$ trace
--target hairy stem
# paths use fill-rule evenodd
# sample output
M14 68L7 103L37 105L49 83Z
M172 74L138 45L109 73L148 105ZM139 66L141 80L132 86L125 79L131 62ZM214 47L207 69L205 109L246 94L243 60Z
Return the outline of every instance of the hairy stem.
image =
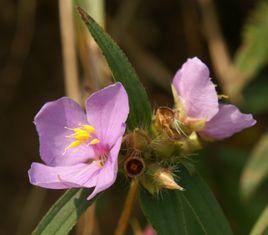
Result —
M125 203L124 208L120 217L119 222L117 228L115 232L115 235L124 235L125 232L128 224L133 207L136 198L138 187L137 179L136 181L134 178L131 182L130 187Z

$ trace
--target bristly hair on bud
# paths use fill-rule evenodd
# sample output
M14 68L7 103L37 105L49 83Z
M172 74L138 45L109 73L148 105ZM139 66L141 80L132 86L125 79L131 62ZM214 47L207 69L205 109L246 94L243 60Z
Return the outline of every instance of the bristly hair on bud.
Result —
M146 150L151 143L151 139L148 134L145 130L139 128L135 128L133 132L129 134L128 135L127 141L130 148L136 149L142 152L146 151Z
M184 191L184 188L176 183L172 174L168 169L162 169L157 172L156 172L154 177L155 177L158 182L165 188L174 190L175 189L182 191Z
M158 164L154 163L148 166L145 172L142 176L140 181L141 183L150 193L155 194L159 193L161 189L167 188L166 189L185 191L184 190L184 188L178 184L176 182L174 178L172 170L168 168L164 168Z

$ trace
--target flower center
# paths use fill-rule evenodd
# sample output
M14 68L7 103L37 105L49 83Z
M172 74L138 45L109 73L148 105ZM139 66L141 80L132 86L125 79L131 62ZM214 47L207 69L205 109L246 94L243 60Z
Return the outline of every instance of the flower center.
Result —
M82 144L86 143L89 145L95 145L99 143L101 141L97 138L95 138L93 134L95 133L95 129L93 126L89 125L80 125L80 127L76 128L72 128L64 127L67 129L72 131L73 133L65 137L73 139L73 143L72 141L64 150L64 153L62 154L65 154L67 150L77 147Z
M108 157L107 153L103 153L99 155L97 159L92 162L95 162L101 169L105 164L106 162Z

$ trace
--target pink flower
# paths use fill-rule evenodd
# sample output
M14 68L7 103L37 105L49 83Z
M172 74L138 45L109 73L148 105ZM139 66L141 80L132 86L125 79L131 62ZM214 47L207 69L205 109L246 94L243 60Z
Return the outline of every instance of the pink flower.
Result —
M118 165L117 160L123 135L125 131L125 124L129 111L128 97L124 88L120 82L105 88L91 95L86 102L86 114L76 102L66 97L45 104L37 114L34 121L39 135L40 143L40 155L45 164L37 163L32 163L31 167L28 173L31 183L41 187L55 189L78 188L91 188L95 187L94 191L89 195L88 200L92 199L95 195L111 186L116 180Z
M202 61L195 57L196 58L189 59L184 63L181 69L177 71L172 83L173 92L176 106L179 111L180 121L189 126L195 131L196 131L203 137L209 139L221 139L229 137L238 132L244 129L252 126L256 123L251 114L244 114L239 111L238 108L230 104L222 104L218 102L218 98L215 86L211 81L208 68Z

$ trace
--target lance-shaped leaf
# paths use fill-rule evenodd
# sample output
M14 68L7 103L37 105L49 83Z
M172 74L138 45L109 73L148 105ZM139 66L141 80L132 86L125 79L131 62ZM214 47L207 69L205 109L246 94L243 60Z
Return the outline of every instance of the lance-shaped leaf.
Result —
M250 235L258 235L267 234L268 230L268 206L266 206L262 213L255 224L251 232L250 231Z
M87 189L70 189L65 192L50 209L47 213L39 223L35 229L32 234L35 235L54 235L59 234L57 235L67 234L73 227L76 223L79 218L93 202L95 200L88 201L87 198L91 191Z
M179 183L187 190L183 192L174 190L165 190L162 195L154 196L150 194L143 188L140 192L140 199L142 210L149 221L154 227L158 233L158 235L189 235L193 234L204 235L230 235L232 232L222 210L206 184L198 174L190 176L185 169L180 172L181 181Z
M78 10L83 20L86 24L89 31L102 51L112 72L115 81L120 81L124 86L129 96L130 110L128 121L128 127L132 129L136 127L148 127L151 121L151 107L145 90L141 84L136 73L134 69L123 52L119 47L113 40L82 8L78 7Z
M257 188L265 178L267 176L268 172L268 133L262 136L262 137L253 150L253 151L243 171L241 179L241 191L244 197L248 198L249 197L254 193Z

